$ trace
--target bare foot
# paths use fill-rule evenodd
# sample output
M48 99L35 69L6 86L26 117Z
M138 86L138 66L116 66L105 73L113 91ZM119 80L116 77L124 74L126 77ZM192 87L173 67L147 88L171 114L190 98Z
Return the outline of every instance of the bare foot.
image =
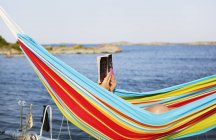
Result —
M161 114L166 112L170 110L167 106L160 104L159 104L146 108L146 110L152 112L156 114Z

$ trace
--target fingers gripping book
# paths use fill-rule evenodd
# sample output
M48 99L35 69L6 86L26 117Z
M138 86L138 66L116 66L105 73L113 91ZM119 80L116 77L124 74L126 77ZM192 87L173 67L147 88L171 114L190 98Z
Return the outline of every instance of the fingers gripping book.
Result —
M112 58L112 54L108 54L103 56L98 56L97 58L98 74L98 83L101 83L110 71L111 72L112 72L113 75L113 67Z

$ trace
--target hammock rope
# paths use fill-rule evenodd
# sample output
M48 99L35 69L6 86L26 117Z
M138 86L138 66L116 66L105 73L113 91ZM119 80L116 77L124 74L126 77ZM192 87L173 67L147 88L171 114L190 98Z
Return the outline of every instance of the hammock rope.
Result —
M1 16L4 22L8 27L12 33L15 38L17 39L17 34L20 33L24 33L22 29L16 24L16 21L15 23L11 17L10 19L10 15L9 17L7 13L0 5L0 18Z
M64 121L64 118L66 117L62 116L62 120L59 132L58 137L59 140L61 134ZM70 128L68 120L66 120L67 125L68 135L70 139L71 140L72 140L71 133L70 132Z

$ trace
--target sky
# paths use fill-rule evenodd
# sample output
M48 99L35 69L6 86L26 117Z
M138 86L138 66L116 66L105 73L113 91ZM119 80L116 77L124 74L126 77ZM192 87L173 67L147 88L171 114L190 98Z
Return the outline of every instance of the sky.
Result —
M216 0L0 0L0 4L7 12L10 16L22 29L26 33L41 43L103 43L125 41L136 43L147 42L182 42L205 41L216 41ZM1 19L0 20L0 35L10 42L14 42L15 39Z

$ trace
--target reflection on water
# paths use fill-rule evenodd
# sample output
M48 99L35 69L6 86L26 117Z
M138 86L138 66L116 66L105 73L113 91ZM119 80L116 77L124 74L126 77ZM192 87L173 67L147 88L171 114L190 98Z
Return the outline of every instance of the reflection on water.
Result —
M124 52L113 55L114 70L117 78L118 88L121 88L134 91L149 91L167 87L186 82L214 74L216 74L216 47L212 46L205 46L201 47L195 46L164 46L160 47L156 46L148 47L132 46L130 47L122 47L123 51ZM9 58L2 56L0 56L0 113L0 130L7 128L15 129L19 128L19 107L17 103L19 99L24 100L29 103L33 104L34 130L39 134L40 125L40 121L43 109L43 105L50 104L53 109L53 134L56 138L58 134L62 116L54 104L51 98L42 84L37 77L27 60L23 57L13 57ZM94 81L97 81L96 54L89 54L87 55L57 55L57 57ZM71 124L70 126L71 130L72 138L77 139L94 139ZM61 136L62 139L69 139L66 124L63 127L63 133ZM213 133L216 133L215 129L214 131L208 132L209 140ZM9 139L11 138L1 135L0 134L0 139ZM205 137L204 135L198 137L201 139ZM48 133L43 133L48 136Z

